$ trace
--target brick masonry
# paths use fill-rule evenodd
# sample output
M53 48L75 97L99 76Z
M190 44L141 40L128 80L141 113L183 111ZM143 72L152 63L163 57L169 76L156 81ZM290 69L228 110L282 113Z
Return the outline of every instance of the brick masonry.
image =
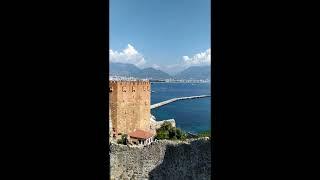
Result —
M113 125L111 126L114 128L115 134L121 133L126 134L135 130L135 129L139 129L147 131L150 131L150 89L151 89L149 81L109 81L109 109L111 116L112 122L108 122Z

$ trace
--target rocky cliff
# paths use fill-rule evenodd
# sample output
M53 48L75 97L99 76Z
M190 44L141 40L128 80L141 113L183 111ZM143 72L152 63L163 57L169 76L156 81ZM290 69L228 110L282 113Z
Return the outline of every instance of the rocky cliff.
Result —
M156 129L159 129L164 122L168 122L171 123L172 127L176 127L176 123L174 119L163 120L159 121L159 120L157 121L155 117L151 114L150 117L150 121L151 129L155 130L154 131L154 133L156 133Z
M198 179L211 179L211 144L209 138L201 138L203 139L189 140L185 142L163 140L155 142L148 146L142 147L132 147L116 144L110 144L110 157L111 179Z

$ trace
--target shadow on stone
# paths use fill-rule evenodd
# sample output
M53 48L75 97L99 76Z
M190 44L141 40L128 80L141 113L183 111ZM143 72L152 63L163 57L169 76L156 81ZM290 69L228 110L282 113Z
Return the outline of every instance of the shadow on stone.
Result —
M182 180L195 179L200 180L204 179L206 180L211 179L211 147L210 140L199 140L197 141L193 141L189 144L176 144L174 145L170 144L166 145L165 154L162 163L157 166L149 172L149 179L153 180L168 179L184 179Z

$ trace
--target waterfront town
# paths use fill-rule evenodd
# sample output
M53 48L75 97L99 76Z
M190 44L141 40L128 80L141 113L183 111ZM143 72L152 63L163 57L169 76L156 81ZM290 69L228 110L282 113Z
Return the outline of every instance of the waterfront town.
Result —
M146 80L148 79L151 83L154 82L158 82L175 83L210 83L210 79L176 79L172 78L168 79L157 79L150 78L140 79L142 80ZM109 80L137 80L139 79L134 77L128 76L121 76L111 75L110 77L109 75Z

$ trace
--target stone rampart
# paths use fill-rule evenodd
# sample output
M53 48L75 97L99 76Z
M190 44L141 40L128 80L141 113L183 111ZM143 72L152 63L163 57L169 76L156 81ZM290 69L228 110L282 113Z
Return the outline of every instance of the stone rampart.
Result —
M198 179L196 180L206 179L206 180L211 178L211 145L209 138L202 138L195 140L189 140L185 142L179 141L173 141L163 140L155 142L148 146L140 147L133 147L117 144L110 144L110 151L111 179Z

